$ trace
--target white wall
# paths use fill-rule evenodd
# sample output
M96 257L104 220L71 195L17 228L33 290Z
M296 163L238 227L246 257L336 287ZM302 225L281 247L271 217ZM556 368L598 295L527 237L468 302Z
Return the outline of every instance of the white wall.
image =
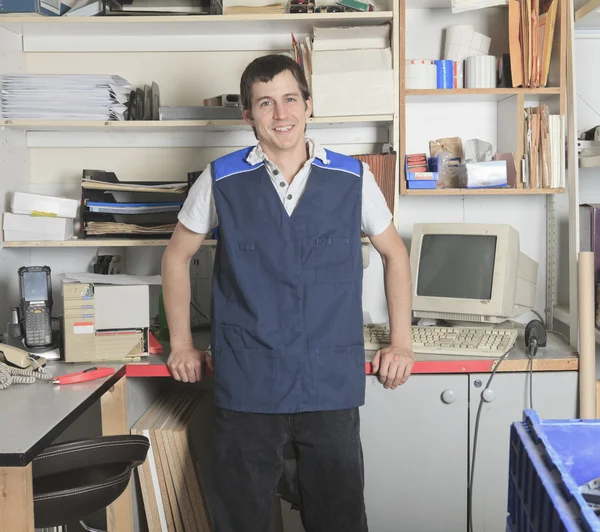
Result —
M160 85L163 104L197 105L204 98L226 92L238 92L239 76L244 66L262 52L178 53L155 53L19 53L20 63L6 66L6 72L24 67L30 73L59 72L117 73L137 84L156 82ZM31 148L25 150L18 181L7 185L3 177L0 192L3 196L18 188L50 192L55 191L77 194L77 185L84 167L115 171L124 179L182 179L189 171L203 169L210 160L227 152L230 148ZM398 230L409 248L413 223L418 221L461 222L508 222L520 231L522 250L540 263L537 310L543 311L545 276L545 203L542 197L494 196L448 197L403 197L399 199ZM492 102L477 103L407 104L407 151L428 151L428 140L457 135L466 138L481 138L497 145L497 104ZM491 54L505 51L506 23L497 23L496 9L475 11L453 16L448 9L428 10L408 10L406 58L439 58L443 42L442 29L452 24L473 23L477 30L492 37ZM0 307L0 324L8 318L5 308L16 303L14 277L14 267L24 264L47 263L56 272L86 267L94 257L95 250L5 250L0 251L0 290L6 289L8 305ZM371 248L371 264L364 274L364 307L377 322L387 319L380 260ZM129 249L125 252L128 271L157 271L161 250ZM334 145L336 150L351 154L371 152L379 145L363 144ZM12 34L1 31L0 43L16 42ZM426 36L415 30L423 24L429 29Z

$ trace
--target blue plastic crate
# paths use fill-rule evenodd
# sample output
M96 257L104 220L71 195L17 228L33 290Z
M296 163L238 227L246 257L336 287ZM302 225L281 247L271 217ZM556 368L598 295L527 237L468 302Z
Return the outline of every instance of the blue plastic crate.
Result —
M435 189L437 185L437 180L407 180L407 189Z
M600 520L581 493L579 488L600 476L600 420L541 420L535 410L524 410L524 422L514 423L511 428L510 447L508 510L507 532L553 532L574 531L600 532Z

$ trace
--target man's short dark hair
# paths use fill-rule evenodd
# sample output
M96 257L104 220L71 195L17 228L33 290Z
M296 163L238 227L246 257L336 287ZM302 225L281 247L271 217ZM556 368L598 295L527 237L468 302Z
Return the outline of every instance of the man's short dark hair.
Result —
M277 75L285 71L290 71L298 83L304 102L310 98L310 93L306 79L303 71L298 64L294 60L287 56L279 54L269 54L271 55L262 56L252 61L246 68L241 78L240 87L240 92L243 109L251 110L252 102L252 88L256 82L270 82Z

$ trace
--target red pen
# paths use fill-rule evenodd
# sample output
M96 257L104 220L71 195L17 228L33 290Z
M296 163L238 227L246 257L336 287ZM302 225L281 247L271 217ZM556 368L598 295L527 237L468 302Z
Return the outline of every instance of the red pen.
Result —
M96 367L92 367L82 371L64 375L50 381L55 384L70 384L94 380L112 375L115 371L114 368Z

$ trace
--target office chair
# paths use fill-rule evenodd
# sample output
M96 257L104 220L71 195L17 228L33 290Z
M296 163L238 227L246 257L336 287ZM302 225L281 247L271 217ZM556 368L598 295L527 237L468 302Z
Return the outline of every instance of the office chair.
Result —
M32 466L35 528L58 528L70 522L80 522L84 529L94 531L82 522L85 517L107 507L121 495L127 487L133 469L144 462L149 448L149 442L146 437L137 435L118 435L81 440L75 440L50 446L34 459Z

